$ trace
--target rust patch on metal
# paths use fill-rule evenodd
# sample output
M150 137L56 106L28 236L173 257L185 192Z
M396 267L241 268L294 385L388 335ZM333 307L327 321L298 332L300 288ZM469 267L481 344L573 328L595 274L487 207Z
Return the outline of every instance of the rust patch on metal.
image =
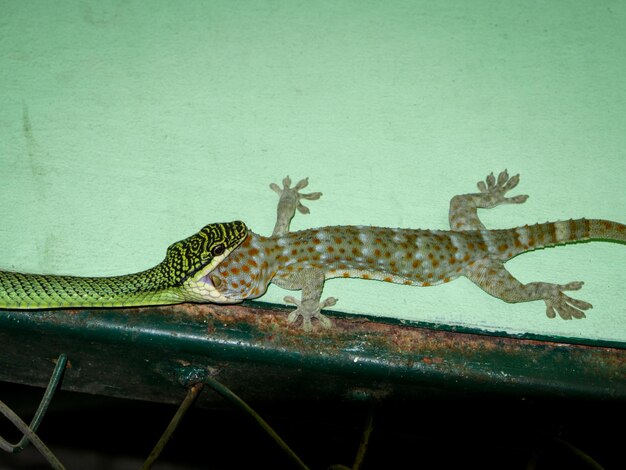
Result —
M207 334L211 335L227 326L245 326L258 334L256 341L266 343L278 343L282 346L296 348L302 352L311 351L318 353L335 354L358 350L363 347L378 349L386 354L404 356L405 360L415 361L434 366L444 364L451 354L468 357L468 361L474 361L482 356L496 353L526 358L530 367L536 359L529 356L529 351L542 355L558 352L570 358L577 356L588 357L591 351L602 366L613 369L626 368L626 351L620 349L486 335L438 330L372 320L358 316L350 317L332 317L334 328L324 329L314 324L313 332L304 332L299 325L292 325L287 322L287 315L291 310L280 306L265 308L247 305L182 304L174 307L176 313L204 319L207 324Z

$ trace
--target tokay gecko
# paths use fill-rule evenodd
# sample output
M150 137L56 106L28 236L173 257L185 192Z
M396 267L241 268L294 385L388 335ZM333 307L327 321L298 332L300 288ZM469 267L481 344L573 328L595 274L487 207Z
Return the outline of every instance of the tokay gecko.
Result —
M553 318L558 314L562 319L583 318L592 304L568 296L563 292L581 289L583 282L572 282L562 285L544 282L521 283L506 270L504 263L520 253L548 246L593 239L626 242L626 225L606 220L586 219L552 222L508 229L489 230L478 220L477 209L526 202L527 196L504 197L506 193L518 185L519 175L510 177L505 170L496 179L492 174L478 184L479 192L455 196L450 203L449 219L451 231L352 226L333 226L290 232L289 225L296 211L308 213L301 199L317 200L322 193L303 194L299 191L307 186L308 180L302 180L292 188L288 177L283 180L283 187L271 186L280 196L275 227L272 235L268 237L253 233L240 221L209 224L193 235L170 246L164 260L156 266L140 273L109 277L84 277L28 274L0 271L0 308L33 309L75 307L112 307L174 304L182 302L234 303L262 296L270 283L286 289L301 290L301 298L285 297L285 301L297 306L287 319L292 323L302 318L303 329L310 330L314 318L324 327L332 323L320 310L337 302L333 297L321 300L325 280L338 277L370 279L416 286L434 286L464 276L491 295L510 303L544 300L547 316Z
M525 202L528 196L505 197L505 193L518 185L519 174L510 178L506 170L496 178L491 174L477 185L480 192L455 196L451 200L449 213L450 231L389 228L362 226L331 226L289 233L289 224L297 209L304 214L309 210L300 203L300 199L318 199L322 193L301 194L299 190L307 186L308 180L301 180L293 189L288 177L284 179L282 189L273 183L270 187L280 195L276 224L271 238L251 233L208 277L214 288L217 302L230 302L259 297L265 292L270 282L282 288L302 291L300 301L288 295L284 300L298 307L289 315L289 322L295 322L302 316L304 330L310 330L312 318L327 328L332 323L320 312L323 307L334 305L338 300L332 297L321 300L325 280L338 277L370 279L409 285L432 286L465 276L489 294L510 303L543 300L547 306L546 315L552 319L558 314L562 319L585 318L584 311L592 307L590 303L570 297L563 292L581 289L583 282L572 282L562 285L543 282L521 283L506 270L504 263L518 254L543 247L592 239L626 241L626 225L606 220L583 219L552 222L508 229L488 230L477 216L477 208L492 208L501 204L519 204Z

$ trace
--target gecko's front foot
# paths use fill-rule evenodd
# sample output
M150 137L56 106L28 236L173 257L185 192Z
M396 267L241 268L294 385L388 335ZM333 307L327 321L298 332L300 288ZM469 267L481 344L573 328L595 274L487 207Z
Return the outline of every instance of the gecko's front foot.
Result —
M289 232L290 222L297 209L300 213L307 214L311 211L301 203L301 199L314 200L319 199L323 193L318 192L303 194L299 191L308 185L308 178L302 179L296 184L294 188L290 188L291 181L288 176L283 179L283 189L274 183L270 183L270 188L276 192L280 197L277 210L277 221L273 231L272 236L282 236Z
M519 174L509 177L507 170L503 170L498 176L497 181L492 172L487 177L485 181L480 181L477 185L480 192L489 197L488 203L481 207L486 208L490 208L502 204L519 204L526 201L529 195L520 195L508 198L503 195L517 186L519 182Z
M573 282L563 285L550 284L552 297L544 299L547 306L546 314L550 318L554 318L558 312L560 317L566 320L586 318L583 310L593 308L590 303L580 300L572 298L562 292L566 290L579 290L582 286L584 282Z
M287 201L297 209L300 213L307 214L311 211L299 201L302 199L315 200L320 198L322 194L321 192L316 192L304 194L300 193L300 190L308 186L308 177L301 180L291 189L291 180L288 176L283 179L283 188L280 188L277 184L273 183L270 184L270 188L276 192L280 197L281 202Z
M298 307L288 315L288 323L295 323L301 315L303 320L302 326L304 330L308 332L312 329L312 319L316 318L321 326L325 328L332 328L332 321L320 312L325 307L336 305L337 299L330 297L320 302L309 300L300 301L291 296L287 296L283 298L285 302L296 305Z

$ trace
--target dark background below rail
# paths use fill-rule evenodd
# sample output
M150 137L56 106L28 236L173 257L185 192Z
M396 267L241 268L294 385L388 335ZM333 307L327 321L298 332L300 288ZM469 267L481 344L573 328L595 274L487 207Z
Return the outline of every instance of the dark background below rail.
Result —
M497 394L449 395L430 394L407 401L392 401L374 405L343 402L304 401L251 403L311 469L325 469L332 464L352 465L368 415L373 405L375 410L374 426L363 469L411 468L552 469L579 469L592 468L573 455L563 440L583 451L608 470L624 468L624 429L626 402L585 399L503 397ZM69 470L138 470L177 409L173 405L58 391L39 430L40 436ZM294 468L288 459L251 419L224 402L224 406L218 405L204 409L193 407L183 420L162 455L153 468L157 470L265 468L280 469ZM1 399L27 421L32 416L44 389L0 382ZM33 447L29 446L24 452L14 455L0 453L0 470L36 470L50 468ZM20 435L5 418L0 421L0 435L16 442ZM202 394L215 393L206 386Z

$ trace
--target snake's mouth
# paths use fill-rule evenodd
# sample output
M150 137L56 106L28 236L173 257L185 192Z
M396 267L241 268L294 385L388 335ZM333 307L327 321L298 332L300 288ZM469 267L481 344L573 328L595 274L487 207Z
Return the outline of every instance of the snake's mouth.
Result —
M195 275L187 280L184 285L185 295L188 300L196 302L229 303L235 303L240 300L230 298L221 291L225 287L225 283L218 275L217 268L220 264L238 245L237 243L234 247L229 248L220 255L213 258L210 263L201 268Z

